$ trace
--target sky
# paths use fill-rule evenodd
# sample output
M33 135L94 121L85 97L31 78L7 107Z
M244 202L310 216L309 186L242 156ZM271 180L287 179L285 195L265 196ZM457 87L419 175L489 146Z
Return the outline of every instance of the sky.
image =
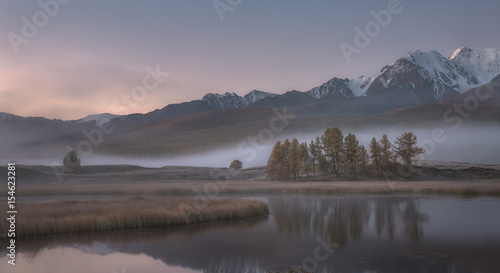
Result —
M414 50L436 50L448 57L459 47L482 48L500 48L500 38L498 34L500 1L432 0L335 0L189 0L138 1L126 0L0 0L0 111L23 116L39 116L69 120L101 113L125 114L150 112L170 104L199 99L209 92L217 93L234 92L242 96L254 89L280 94L292 90L306 91L325 82L334 77L349 78L377 73L384 66ZM372 26L369 41L355 43L356 26L366 34L366 26ZM341 49L341 44L356 48L349 61ZM390 14L390 18L381 16L382 21L377 22L372 13Z

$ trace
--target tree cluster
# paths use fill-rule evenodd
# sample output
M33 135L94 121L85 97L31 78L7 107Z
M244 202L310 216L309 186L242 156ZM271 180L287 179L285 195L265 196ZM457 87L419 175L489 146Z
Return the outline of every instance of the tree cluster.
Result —
M405 132L395 140L394 146L385 133L379 141L374 138L370 141L369 154L364 145L360 145L355 134L349 133L345 136L339 128L328 128L322 135L317 137L309 143L305 142L301 143L296 139L279 141L274 145L267 166L267 172L272 180L290 181L299 179L305 176L315 178L320 175L324 177L331 175L340 176L340 175L357 177L360 173L364 174L369 170L375 174L381 174L392 169L398 160L407 165L411 165L414 157L425 152L424 149L416 146L418 138L411 132Z

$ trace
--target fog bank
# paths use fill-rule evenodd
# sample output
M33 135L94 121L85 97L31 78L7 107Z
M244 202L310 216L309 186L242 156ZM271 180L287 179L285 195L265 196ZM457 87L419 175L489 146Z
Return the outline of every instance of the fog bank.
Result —
M343 130L344 136L350 133L355 133L361 143L369 150L369 143L372 137L379 139L385 132L392 143L402 133L410 130L416 134L419 142L419 146L423 146L427 151L420 159L429 160L480 163L493 163L500 164L500 125L495 126L471 127L454 129L448 128L415 129L401 128L386 129L382 130L376 128L351 131L347 129ZM245 140L236 146L204 153L190 155L168 156L160 158L142 158L120 157L92 154L82 158L82 165L111 165L118 164L137 165L145 167L180 166L213 167L229 167L231 161L237 159L242 161L244 168L266 165L273 146L276 141L283 141L286 137L280 137L266 143L255 143ZM36 165L62 165L63 153L51 154L49 150L43 152L38 151L30 155L24 154L18 157L4 158L0 160L2 166L13 161L19 164ZM324 132L321 131L307 133L288 135L289 139L296 138L301 142L310 141Z

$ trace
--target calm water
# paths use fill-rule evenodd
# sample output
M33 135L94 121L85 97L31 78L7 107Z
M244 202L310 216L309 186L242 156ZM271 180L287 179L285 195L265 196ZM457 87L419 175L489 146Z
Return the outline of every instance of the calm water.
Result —
M34 272L38 273L81 272L124 273L147 272L263 272L281 269L301 268L321 272L500 272L500 199L487 198L465 199L450 197L390 197L372 196L350 197L264 197L271 207L272 215L258 219L170 229L159 229L128 232L116 232L87 235L69 235L35 239L26 239L18 243L17 266L8 266L4 251L0 260L0 272Z

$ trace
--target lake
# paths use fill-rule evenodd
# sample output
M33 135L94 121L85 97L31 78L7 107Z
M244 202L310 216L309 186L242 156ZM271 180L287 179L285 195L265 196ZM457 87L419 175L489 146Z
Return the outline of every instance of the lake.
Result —
M27 238L18 241L16 266L8 265L5 250L0 261L0 272L29 272L44 273L90 272L113 273L162 272L190 273L195 272L274 272L294 269L312 272L357 272L361 273L394 272L500 272L500 199L483 197L470 199L438 196L385 196L363 195L359 196L275 196L255 197L267 202L272 212L269 216L241 221L215 223L185 227L53 236L41 238Z

